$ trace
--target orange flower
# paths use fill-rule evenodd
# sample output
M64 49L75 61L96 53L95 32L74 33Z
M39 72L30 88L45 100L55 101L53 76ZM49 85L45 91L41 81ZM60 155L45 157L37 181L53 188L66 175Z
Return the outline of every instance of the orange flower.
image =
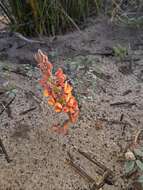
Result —
M62 110L62 105L61 104L57 102L55 105L55 112L61 112Z
M47 55L46 55L40 50L38 50L38 52L35 56L36 61L37 61L40 68L43 74L47 77L51 76L51 71L53 67L53 66L49 61Z
M44 71L43 72L47 79L47 81L52 74L51 70L49 69L48 69Z
M67 80L64 85L64 92L67 94L71 93L72 89L73 89L71 85L69 84L68 84Z
M68 100L69 101L72 96L72 94L70 92L69 94L65 94L64 93L63 98L67 104Z
M78 102L75 100L74 99L73 108L76 110L80 109L78 107Z
M51 96L48 100L48 104L52 106L56 104L54 103L56 103L54 98L52 97Z
M63 75L63 71L60 67L56 72L55 75L57 78L61 78Z
M44 89L43 94L44 97L48 97L49 95L49 93L47 89Z
M63 106L63 112L67 113L68 111L69 113L69 108L65 106L64 108Z
M76 101L74 97L72 96L69 100L67 104L69 107L73 107L73 106L75 102Z
M57 85L60 85L62 88L64 85L64 83L66 79L66 76L64 74L62 69L60 68L56 71L55 75L57 78Z
M39 65L40 64L43 62L43 57L45 56L41 50L38 50L38 52L35 56L35 58Z
M35 58L38 63L39 64L43 63L43 65L47 66L47 69L52 69L53 67L51 63L49 62L48 57L49 56L45 55L39 48L37 55L36 53Z
M72 108L69 108L69 111L71 114L75 112L76 111Z
M57 85L62 86L60 87L64 87L64 83L66 78L64 77L66 76L63 76L57 80Z

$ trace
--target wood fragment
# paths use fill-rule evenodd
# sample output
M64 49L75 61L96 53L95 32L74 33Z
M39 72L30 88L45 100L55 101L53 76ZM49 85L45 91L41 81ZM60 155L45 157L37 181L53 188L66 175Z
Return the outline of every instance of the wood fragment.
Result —
M5 155L5 158L8 163L9 163L13 160L10 160L10 159L4 145L1 139L0 140L0 146L4 155Z

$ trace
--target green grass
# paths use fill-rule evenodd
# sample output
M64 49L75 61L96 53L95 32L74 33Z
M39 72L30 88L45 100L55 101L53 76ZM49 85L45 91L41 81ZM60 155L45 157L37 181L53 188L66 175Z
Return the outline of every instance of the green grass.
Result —
M28 1L20 0L2 0L4 1L0 3L0 6L3 11L4 15L9 19L11 26L13 30L18 31L26 35L54 35L65 32L73 28L79 29L78 26L81 22L85 21L86 17L88 16L90 11L93 10L93 6L95 6L96 13L99 11L100 5L101 0L26 0Z

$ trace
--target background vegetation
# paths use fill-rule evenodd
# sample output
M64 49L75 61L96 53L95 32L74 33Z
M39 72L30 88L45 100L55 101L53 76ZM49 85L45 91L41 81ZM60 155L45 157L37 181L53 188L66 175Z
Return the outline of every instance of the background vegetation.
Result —
M60 33L66 32L67 30L71 30L73 27L79 30L80 23L85 21L87 17L92 14L96 15L101 12L105 14L110 15L112 21L116 19L123 22L130 24L138 24L143 25L143 15L141 15L143 8L143 0L4 0L0 2L0 7L5 17L8 21L11 27L11 29L22 33L25 35L54 35Z
M9 20L13 29L21 32L28 35L39 35L37 34L44 35L55 35L55 34L64 32L68 29L69 29L74 26L74 27L78 29L78 24L83 21L85 20L91 10L93 5L98 8L99 5L98 0L92 1L94 0L26 0L28 1L22 0L4 0L4 1L0 3L1 8Z

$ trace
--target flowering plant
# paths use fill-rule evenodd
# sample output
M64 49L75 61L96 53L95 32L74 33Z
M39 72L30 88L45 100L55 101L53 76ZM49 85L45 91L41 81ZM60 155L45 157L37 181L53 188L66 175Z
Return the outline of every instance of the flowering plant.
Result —
M60 127L56 127L55 125L54 129L59 132L62 133L66 134L67 132L68 127L69 123L74 123L77 121L79 113L79 109L77 100L76 99L72 94L73 87L68 83L67 76L64 74L62 69L60 67L53 75L52 70L53 66L49 60L48 59L47 55L46 55L40 50L38 50L38 52L35 56L36 61L38 62L38 66L39 66L42 73L42 79L39 81L43 89L43 96L48 98L48 104L54 107L55 112L63 112L67 114L69 118L69 119L65 121L62 128Z

